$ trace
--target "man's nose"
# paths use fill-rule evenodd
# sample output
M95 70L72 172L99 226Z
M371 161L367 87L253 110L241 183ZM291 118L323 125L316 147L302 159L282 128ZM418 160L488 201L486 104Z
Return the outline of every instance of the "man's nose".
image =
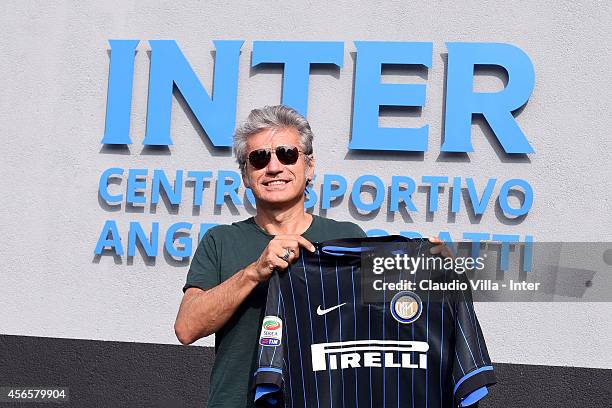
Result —
M283 166L278 159L275 153L272 153L271 156L270 161L267 166L266 169L267 172L276 174L283 171Z

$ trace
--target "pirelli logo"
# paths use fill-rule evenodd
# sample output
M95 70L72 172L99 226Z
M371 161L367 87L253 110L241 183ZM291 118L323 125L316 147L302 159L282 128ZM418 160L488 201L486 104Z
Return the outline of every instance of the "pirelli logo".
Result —
M427 342L413 341L379 340L359 340L353 341L311 344L311 350L313 371L344 369L364 367L393 367L397 368L426 369L427 365L427 353L429 346Z

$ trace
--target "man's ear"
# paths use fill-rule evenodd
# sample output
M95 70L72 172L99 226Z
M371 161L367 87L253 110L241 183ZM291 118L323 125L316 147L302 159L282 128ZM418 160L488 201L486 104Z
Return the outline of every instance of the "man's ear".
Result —
M250 184L249 183L248 177L246 177L243 173L241 176L243 184L245 187L246 188L250 188Z
M314 174L315 160L313 156L311 156L310 161L310 165L309 165L307 170L306 173L307 184L313 180L314 176Z

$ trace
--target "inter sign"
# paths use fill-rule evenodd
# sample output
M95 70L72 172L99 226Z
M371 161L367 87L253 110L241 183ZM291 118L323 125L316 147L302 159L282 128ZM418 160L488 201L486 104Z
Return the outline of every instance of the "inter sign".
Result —
M526 154L535 152L516 122L513 113L527 102L534 88L534 70L530 58L516 46L502 43L483 43L449 42L446 81L443 152L472 152L471 128L472 114L482 114L505 152ZM172 146L170 127L172 92L175 84L214 147L230 148L236 120L239 56L244 40L214 40L216 49L212 96L207 92L174 40L150 40L151 54L146 131L142 144L150 146ZM383 128L378 126L379 106L424 107L427 85L381 83L381 71L384 64L431 67L433 48L432 42L389 42L357 41L352 128L348 148L354 150L375 150L425 152L428 145L428 125L417 128ZM267 64L280 64L284 66L281 102L306 115L311 64L329 64L342 68L344 57L344 42L254 41L252 55L252 66ZM102 144L125 145L133 143L129 135L135 50L140 40L110 40L111 50L105 132ZM509 78L503 90L489 93L473 92L474 68L482 65L502 67Z

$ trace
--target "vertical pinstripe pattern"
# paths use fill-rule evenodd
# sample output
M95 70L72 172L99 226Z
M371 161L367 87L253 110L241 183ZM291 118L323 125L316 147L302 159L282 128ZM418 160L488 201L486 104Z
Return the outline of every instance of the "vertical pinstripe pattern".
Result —
M471 357L474 363L474 366L477 366L477 364L473 353L469 344L469 342L464 332L461 324L459 320L457 320L457 323L461 333L464 341L469 351Z
M397 371L397 408L400 408L400 393L401 389L400 382L400 369L398 366ZM396 321L397 331L397 340L400 340L400 325L399 321ZM403 278L403 268L400 272L399 277L401 281Z
M440 333L441 331L440 340L440 354L439 361L440 359L439 372L439 382L440 404L441 408L444 406L444 394L442 386L443 361L444 351L444 328L445 324L444 317L444 310L446 306L445 301L445 293L443 290L442 295L441 306ZM443 274L444 283L446 283L446 270Z
M370 384L369 382L370 390L370 408L372 408L373 404L372 385L372 368L369 368L369 376ZM371 307L368 303L368 340L371 340Z
M420 298L420 317L411 323L399 322L387 308L392 306L389 301L399 291L386 287L396 279L403 280L406 271L401 269L394 275L383 274L378 278L383 286L375 303L367 303L362 297L363 286L360 251L370 246L352 241L346 252L335 242L327 254L318 243L316 254L310 254L304 251L300 254L301 267L294 267L271 281L265 315L281 314L283 322L283 347L262 346L259 364L265 368L284 367L285 379L284 403L286 407L322 408L367 406L369 401L370 408L387 407L432 407L449 408L483 384L495 383L481 373L491 372L490 361L469 293L439 293L420 289L418 284L421 279L446 283L451 280L445 272L437 274L430 270L421 269L406 278L415 285L414 293ZM401 368L402 364L420 365L420 352L376 350L382 342L395 340L429 344L425 365L417 368ZM320 348L325 343L354 341L373 341L370 349L342 349L341 345L330 345ZM431 247L422 240L416 245L406 245L404 255L419 257ZM312 311L318 304L323 309L341 305L334 310L313 315ZM318 380L328 376L329 386L318 388ZM391 254L402 254L402 250L389 249ZM317 371L311 371L317 357ZM374 366L364 365L369 361L374 362ZM395 366L388 366L389 357ZM453 280L458 277L450 272Z
M308 271L305 264L304 257L304 251L300 251L300 258L302 263L303 269L303 273L305 281L305 285L307 298L307 305L309 317L311 336L312 343L315 343L314 338L314 333L312 321L312 309L310 299L308 280ZM319 394L317 377L315 374L314 378L317 401L317 407L319 407ZM297 315L297 309L296 312Z
M470 319L470 323L472 324L472 329L475 333L478 330L476 321L475 312L472 307L471 305L472 304L467 301L466 297L465 292L462 292L464 302L463 303ZM477 341L480 355L481 357L482 364L484 365L488 364L485 361L483 354L482 349L480 342L480 336L476 336Z
M323 278L323 274L320 257L320 251L317 251L318 262L319 266L319 271L321 286L321 292L322 306L325 310L326 307L325 294ZM332 383L332 379L331 370L329 366L328 366L329 390L329 395L330 407L333 407L332 394L333 396ZM325 333L326 342L329 342L328 330L327 321L327 313L322 317L324 317ZM304 274L307 275L307 272Z
M335 267L336 284L337 292L337 305L341 305L339 277L338 270L338 263L336 260ZM339 339L341 343L343 341L342 332L342 313L339 307L337 310L338 314L339 328ZM344 392L345 392L344 383L344 370L341 370L342 395L342 404L343 408L345 407Z
M415 406L415 393L414 384L415 370L413 367L411 370L411 396L412 408L416 407ZM412 338L413 342L415 339L415 324L410 324L411 328ZM416 285L417 277L417 273L413 273L413 283L415 283ZM418 254L420 250L420 245L417 250L417 254Z
M386 298L386 284L385 286L386 280L384 272L383 274L383 304L382 311L383 309L382 328L382 336L383 342L386 338L385 326L386 308L387 303ZM383 400L383 406L387 407L386 406L386 368L382 368L382 373L383 379L382 384L383 388L382 392Z
M455 351L456 361L459 365L460 368L463 375L465 375L465 372L463 368L459 357L456 350Z
M283 360L285 360L285 366L287 369L284 378L288 378L289 384L289 393L292 406L294 404L293 389L292 381L291 358L291 347L288 346L290 340L289 336L289 332L287 328L286 318L288 314L282 294L282 290L279 290L280 298L282 304L283 316L286 319L283 319L283 327L284 333L283 350L286 350L287 358ZM304 390L303 376L302 374L302 387ZM300 366L302 361L300 356ZM286 273L290 273L289 269Z
M357 324L356 307L357 299L355 293L354 270L354 266L351 265L351 278L352 288L353 300L352 305L353 303L354 326L354 335L353 340L357 340ZM358 384L358 375L357 368L353 368L354 372L355 380L355 396L356 408L358 408L359 404L358 389L359 391Z
M304 374L303 367L304 367L302 355L302 348L300 336L300 330L296 330L297 337L298 343L301 377L302 383L302 387L304 402L304 408L307 408L306 401L307 403L306 392ZM297 311L295 300L294 288L291 276L292 272L291 268L288 268L287 275L289 279L291 290L291 294L293 302L293 309L295 317L295 323L296 329L300 327L298 322Z
M281 292L279 289L278 294L278 296L277 301L278 305L276 313L276 316L281 316L280 311L281 304L280 300ZM272 367L276 353L276 350L280 347L278 346L274 346L273 349L273 353L270 362L269 366ZM283 318L282 321L282 326L286 326ZM259 364L261 367L261 360Z
M427 297L426 328L426 341L429 345L429 323L430 301L430 292L428 289L427 293ZM425 407L428 408L429 385L429 366L427 366L425 373ZM428 279L431 280L431 269L429 272ZM420 253L418 251L417 255Z

